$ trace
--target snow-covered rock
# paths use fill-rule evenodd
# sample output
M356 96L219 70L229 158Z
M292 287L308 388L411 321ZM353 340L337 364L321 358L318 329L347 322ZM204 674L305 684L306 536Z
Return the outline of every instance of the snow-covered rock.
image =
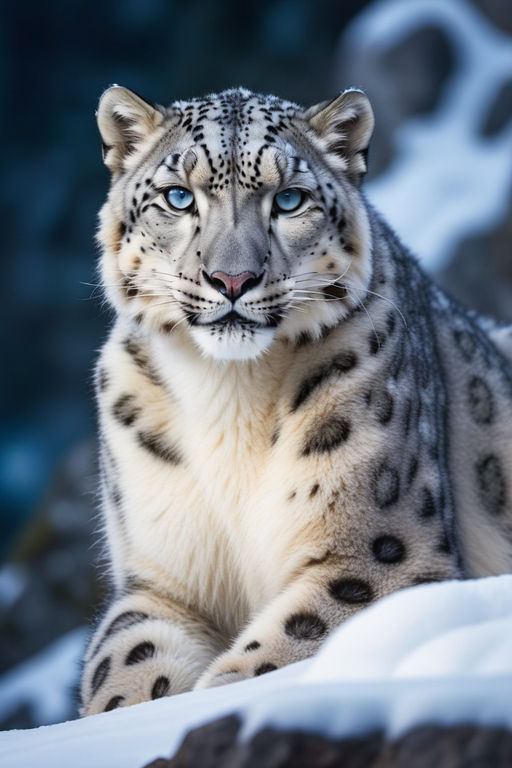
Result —
M466 723L512 727L512 575L479 580L425 585L393 594L351 618L330 637L316 657L254 679L222 687L184 694L70 722L27 731L13 731L0 734L0 765L10 768L57 768L71 764L76 768L138 768L159 755L172 755L189 729L236 711L243 720L242 738L247 739L266 725L284 729L302 729L340 738L383 728L392 738L421 723L447 724Z
M366 186L368 196L440 284L462 302L484 314L512 323L512 263L509 256L512 231L512 35L507 4L486 0L375 0L363 9L341 35L334 72L332 91L355 85L367 91L376 112L376 131L370 147L369 176Z

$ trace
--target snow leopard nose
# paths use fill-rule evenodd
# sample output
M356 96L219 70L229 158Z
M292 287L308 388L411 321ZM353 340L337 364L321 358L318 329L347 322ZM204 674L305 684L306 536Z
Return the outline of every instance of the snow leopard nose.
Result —
M258 277L252 272L247 271L236 275L227 274L221 271L216 271L209 275L204 271L203 274L208 283L233 302L242 296L246 292L260 283L263 277L263 272Z

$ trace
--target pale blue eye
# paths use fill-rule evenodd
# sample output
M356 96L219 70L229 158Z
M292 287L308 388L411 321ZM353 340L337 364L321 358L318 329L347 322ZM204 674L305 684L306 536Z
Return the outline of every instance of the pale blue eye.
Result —
M295 188L290 188L280 191L274 198L275 205L278 211L289 212L296 210L300 206L304 199L304 193L302 190Z
M172 187L166 192L166 197L171 207L180 210L184 210L188 208L193 204L194 200L193 194L187 189L180 187Z

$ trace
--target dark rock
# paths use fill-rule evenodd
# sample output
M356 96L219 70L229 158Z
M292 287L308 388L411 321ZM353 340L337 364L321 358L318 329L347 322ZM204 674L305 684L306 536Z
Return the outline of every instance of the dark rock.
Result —
M388 742L380 731L359 737L337 740L301 731L279 731L269 728L261 729L248 744L236 741L242 722L235 716L230 716L207 724L190 732L173 758L158 758L144 768L262 768L470 768L509 768L512 764L512 733L504 729L466 725L447 728L431 725L415 728L393 742Z
M471 766L482 768L504 768L510 764L512 745L512 734L506 730L466 725L447 728L442 728L435 726L426 726L415 729L384 749L383 760L378 763L378 768L405 768L409 766L416 768L465 768Z
M494 317L505 322L512 323L512 261L510 257L510 245L512 241L512 194L505 215L501 222L488 232L472 235L461 241L451 261L443 270L436 274L436 280L440 285L448 290L459 300L483 314Z
M472 0L473 5L475 5L492 24L508 33L512 34L512 17L509 0Z
M502 85L484 118L480 133L485 137L492 137L506 129L512 120L512 78Z
M41 506L10 552L6 565L19 585L19 593L9 600L0 602L0 673L37 653L64 634L78 627L88 624L101 603L104 586L100 585L95 565L98 555L94 547L94 530L98 524L96 512L96 450L94 440L77 445L59 470ZM10 713L0 724L0 729L15 727L12 723L20 723L24 728L40 725L29 708L21 701L19 712ZM77 699L70 692L68 718L77 717Z
M34 719L32 709L28 704L23 703L4 717L1 723L1 729L4 730L25 729L33 727L34 723Z
M377 177L387 170L402 150L397 140L399 129L411 118L434 114L460 63L456 38L451 39L450 30L430 21L394 37L383 35L371 45L352 37L350 27L341 39L335 78L336 86L341 87L356 83L367 92L372 102L377 120L369 155L369 179ZM468 225L467 234L461 233L445 266L434 276L441 285L463 303L479 312L512 323L512 263L510 257L510 244L512 240L512 194L498 220L489 223L488 230L472 231ZM500 81L497 73L495 82L488 85L496 90L489 104L482 103L480 124L474 127L474 144L499 140L512 122L512 79ZM504 33L512 29L512 17L508 0L472 0L476 14L481 13L482 33L487 23ZM455 185L461 181L454 178L451 182Z
M395 155L394 138L398 127L408 118L431 112L435 109L443 93L443 88L453 73L456 62L456 54L451 42L441 27L430 25L415 29L387 48L384 42L380 46L355 48L342 38L337 68L337 84L356 84L368 94L377 117L375 131L370 148L369 172L368 178L373 178L387 169Z
M160 758L150 763L146 768L184 768L191 766L206 768L216 768L221 765L237 765L230 762L232 754L238 751L236 740L241 723L237 716L229 716L211 722L189 732L185 737L178 751L172 760L167 760Z
M395 46L383 53L381 60L384 69L390 73L400 73L400 78L396 81L393 93L397 111L401 118L432 112L438 105L443 91L443 87L454 72L456 57L452 44L442 27L427 25L412 32ZM421 89L417 86L421 82Z

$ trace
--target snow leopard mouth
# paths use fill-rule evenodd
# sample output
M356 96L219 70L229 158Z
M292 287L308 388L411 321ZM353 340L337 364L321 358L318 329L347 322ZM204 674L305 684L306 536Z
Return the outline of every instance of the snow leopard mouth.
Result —
M267 315L265 321L262 322L247 318L237 312L234 308L221 317L209 322L201 322L200 316L188 311L187 316L189 323L193 326L198 326L206 328L223 328L237 330L253 330L277 327L281 319L280 315L275 313Z
M266 313L263 322L245 317L233 309L217 319L209 322L201 322L201 316L196 314L193 318L189 319L192 337L203 353L217 360L223 360L240 361L254 359L269 347L275 337L275 328L281 319L279 316L271 317Z

